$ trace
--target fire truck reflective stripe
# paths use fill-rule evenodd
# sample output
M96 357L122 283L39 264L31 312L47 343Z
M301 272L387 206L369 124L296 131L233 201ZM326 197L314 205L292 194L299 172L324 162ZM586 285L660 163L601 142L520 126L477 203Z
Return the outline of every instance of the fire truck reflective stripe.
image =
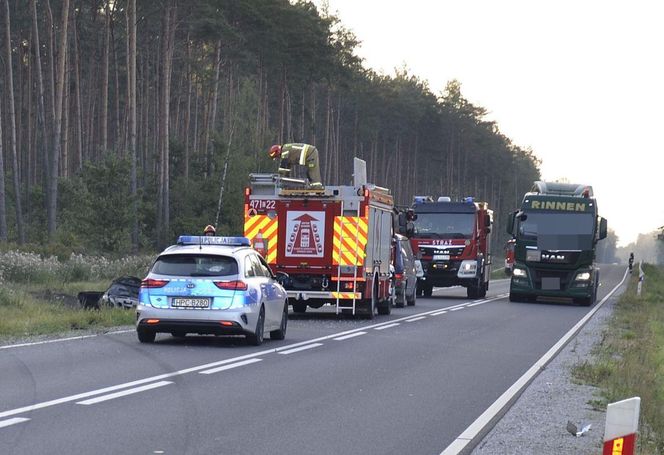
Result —
M336 298L343 299L356 299L356 300L361 298L361 293L345 292L332 292L332 297L336 299Z
M277 255L278 227L278 217L272 218L272 219L266 215L258 215L254 216L246 216L244 226L244 236L248 238L253 246L259 234L262 236L263 242L267 243L267 250L266 261L270 264L276 263Z
M363 264L366 255L365 251L368 235L368 223L366 218L350 217L335 217L333 245L333 263L336 265L348 265L359 266Z

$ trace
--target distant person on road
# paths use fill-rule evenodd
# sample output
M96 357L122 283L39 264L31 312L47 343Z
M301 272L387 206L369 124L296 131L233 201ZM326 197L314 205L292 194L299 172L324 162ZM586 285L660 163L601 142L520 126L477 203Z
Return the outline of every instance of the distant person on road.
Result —
M212 225L207 225L204 229L204 236L215 236L216 234L216 230L214 226Z
M300 165L306 167L310 187L317 189L322 189L323 187L321 180L318 150L313 145L301 143L291 143L293 144L273 145L268 152L271 159L280 159L279 174L283 176L290 176L291 165Z

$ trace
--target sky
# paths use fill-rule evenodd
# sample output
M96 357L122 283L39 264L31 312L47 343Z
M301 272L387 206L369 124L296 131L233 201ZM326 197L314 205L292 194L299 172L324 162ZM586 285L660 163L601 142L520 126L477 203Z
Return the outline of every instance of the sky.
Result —
M344 27L353 31L362 44L356 53L365 60L365 66L384 74L394 74L394 69L405 65L411 73L428 81L433 93L442 93L447 81L456 79L461 82L462 94L473 103L489 110L487 119L496 121L501 131L523 148L530 147L542 161L541 170L544 181L565 178L570 182L592 184L600 211L619 238L619 247L635 241L638 234L651 232L664 224L664 206L659 201L664 181L664 128L662 114L664 101L664 2L659 0L538 0L327 0L329 10L340 18ZM320 7L325 0L314 0Z

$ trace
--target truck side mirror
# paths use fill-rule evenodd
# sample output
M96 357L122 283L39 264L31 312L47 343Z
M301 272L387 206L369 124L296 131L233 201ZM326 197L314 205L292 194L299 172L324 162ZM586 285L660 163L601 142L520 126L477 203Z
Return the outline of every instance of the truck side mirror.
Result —
M485 217L485 225L487 228L491 226L492 222L491 216L488 214L486 214Z
M509 235L514 235L514 232L515 220L517 212L515 211L510 213L507 220L506 231Z
M603 239L607 237L608 229L608 224L606 219L602 217L600 217L599 232L599 240Z

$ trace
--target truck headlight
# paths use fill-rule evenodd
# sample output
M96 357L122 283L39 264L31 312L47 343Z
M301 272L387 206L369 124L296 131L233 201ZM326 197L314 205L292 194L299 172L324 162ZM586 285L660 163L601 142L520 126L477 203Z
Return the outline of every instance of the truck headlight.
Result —
M575 281L586 281L590 280L591 276L590 272L580 272L582 273L578 273L575 278Z
M519 277L517 278L523 277L524 279L527 275L526 270L521 268L516 268L515 266L512 273L514 277Z

